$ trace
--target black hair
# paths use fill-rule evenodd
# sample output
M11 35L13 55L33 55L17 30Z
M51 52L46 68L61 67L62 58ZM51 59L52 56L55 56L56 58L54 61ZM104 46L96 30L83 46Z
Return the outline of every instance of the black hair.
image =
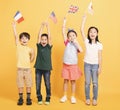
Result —
M75 33L76 37L77 35L76 31L72 30L69 30L67 33L67 38L70 32L71 32Z
M44 33L40 36L42 37L45 36L48 40L48 34Z
M92 44L92 40L90 38L89 34L90 30L94 28L97 32L98 33L99 32L97 27L93 26L91 26L88 30L87 36L88 36L89 43ZM99 42L98 36L97 34L95 41L97 42L98 41Z
M19 40L20 39L24 36L30 40L30 34L26 32L22 32L19 36Z

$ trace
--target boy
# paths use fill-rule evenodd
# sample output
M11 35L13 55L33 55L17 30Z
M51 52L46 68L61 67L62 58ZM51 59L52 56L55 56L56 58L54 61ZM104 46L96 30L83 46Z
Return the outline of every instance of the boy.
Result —
M47 23L42 23L38 37L37 46L37 53L36 62L34 68L35 66L36 80L36 93L38 100L38 104L42 104L43 103L42 101L41 86L42 75L43 75L46 89L46 98L45 103L47 106L50 102L51 91L50 76L51 72L50 72L52 69L51 54L52 45L51 44L51 39L49 27ZM48 33L49 34L43 33L42 33L44 25L45 26L46 26Z
M27 96L26 103L27 105L31 105L32 103L30 96L31 94L32 78L30 66L30 61L31 63L34 59L34 51L33 49L28 47L27 45L29 40L30 40L30 36L29 33L25 32L24 32L19 35L19 39L18 37L16 29L16 24L15 21L13 24L13 28L15 39L16 48L17 52L17 83L19 94L19 98L17 104L18 105L23 105L23 96L24 80L26 84L26 88Z

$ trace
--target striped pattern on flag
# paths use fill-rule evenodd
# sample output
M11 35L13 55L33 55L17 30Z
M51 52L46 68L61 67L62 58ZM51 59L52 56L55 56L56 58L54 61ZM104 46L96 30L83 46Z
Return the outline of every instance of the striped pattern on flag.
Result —
M17 11L14 17L14 20L18 23L22 22L24 19L22 15L19 11Z
M54 21L52 22L57 23L57 19L55 13L52 11L50 15L50 18Z

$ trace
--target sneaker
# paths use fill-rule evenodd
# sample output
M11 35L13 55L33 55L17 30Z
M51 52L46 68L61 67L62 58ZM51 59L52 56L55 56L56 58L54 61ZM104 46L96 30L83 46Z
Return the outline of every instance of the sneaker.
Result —
M87 104L85 105L90 105L90 99L87 99L85 103Z
M21 98L19 98L17 104L18 105L23 105L23 99Z
M97 100L93 99L92 105L95 106L97 105Z
M39 96L38 99L38 104L41 105L43 104L42 97L43 96Z
M32 105L32 100L29 98L27 98L26 101L26 105Z
M76 103L76 99L73 95L71 98L71 103L74 104Z
M67 97L65 96L63 96L60 100L60 102L65 103L63 102L67 101Z
M50 97L46 97L45 104L45 105L49 105L50 103Z
M43 104L43 101L38 101L38 104L41 105Z

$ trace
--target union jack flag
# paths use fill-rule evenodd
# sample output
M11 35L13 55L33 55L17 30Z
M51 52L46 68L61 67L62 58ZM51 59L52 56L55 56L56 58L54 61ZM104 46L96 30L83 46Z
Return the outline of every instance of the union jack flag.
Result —
M78 11L79 7L77 6L71 5L69 8L68 13L74 13Z

